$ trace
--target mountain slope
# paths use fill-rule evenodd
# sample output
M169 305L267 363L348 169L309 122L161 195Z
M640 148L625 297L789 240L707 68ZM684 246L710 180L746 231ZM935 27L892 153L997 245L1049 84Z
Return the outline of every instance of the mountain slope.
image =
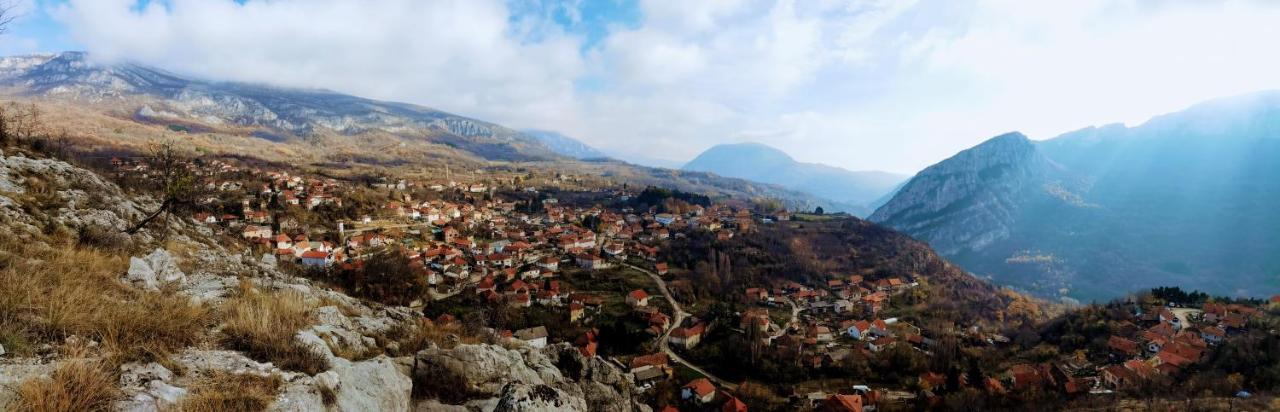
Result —
M523 130L522 133L535 139L554 152L559 154L577 159L595 159L606 158L610 156L578 140L554 131L538 130L529 130Z
M798 162L782 151L765 145L754 143L718 145L708 149L684 166L684 170L709 172L726 176L779 185L835 201L857 205L857 210L848 210L862 217L871 211L866 205L883 196L904 180L904 176L883 172L868 171L856 172L820 164Z
M1019 135L1015 143L1004 135L926 169L870 218L923 239L967 269L1040 294L1092 299L1112 298L1121 291L1174 283L1219 294L1266 296L1280 291L1280 219L1272 210L1280 198L1280 93L1268 92L1204 103L1181 112L1160 116L1132 129L1117 125L1083 129L1041 142L1032 142Z
M263 136L310 137L323 134L351 135L379 132L406 138L428 138L433 142L465 150L483 158L497 160L527 160L550 159L558 156L539 141L509 128L416 105L376 101L323 90L304 90L238 83L219 83L190 79L156 68L130 63L102 65L93 62L86 53L68 52L57 54L7 57L0 60L0 85L18 89L21 94L54 98L92 104L108 105L117 110L128 110L130 115L139 120L157 122L191 122L220 127L234 127L255 130Z

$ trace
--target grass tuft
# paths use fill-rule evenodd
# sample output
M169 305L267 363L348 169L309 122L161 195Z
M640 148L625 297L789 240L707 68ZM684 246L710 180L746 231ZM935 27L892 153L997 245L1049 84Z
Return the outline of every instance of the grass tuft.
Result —
M188 395L182 399L178 409L185 412L259 411L266 410L274 401L283 382L279 375L271 375L267 377L249 374L236 374L225 372L217 372L212 375L203 378L193 385Z
M7 242L0 245L0 256L9 256L8 263L0 273L0 328L0 343L14 344L19 352L43 342L57 344L72 336L93 339L109 350L112 363L161 360L174 351L196 344L212 322L212 313L207 307L191 303L186 297L167 293L138 291L124 286L117 280L127 267L126 257L91 248L32 246Z
M262 362L272 362L280 368L314 375L329 369L328 361L296 339L296 332L312 324L310 312L314 307L299 293L288 290L274 293L263 293L247 282L242 282L239 293L223 305L223 326L224 342L228 347L245 352L249 357Z
M10 405L14 411L51 412L107 411L112 409L113 403L122 396L117 386L117 377L103 362L94 360L76 359L67 361L58 366L49 378L37 378L24 381L17 389L17 400L15 405Z

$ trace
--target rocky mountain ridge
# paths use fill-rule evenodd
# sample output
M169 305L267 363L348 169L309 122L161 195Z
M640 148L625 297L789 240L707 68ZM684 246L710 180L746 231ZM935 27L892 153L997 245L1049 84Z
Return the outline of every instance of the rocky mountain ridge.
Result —
M929 242L934 248L970 271L1046 296L1063 296L1086 300L1111 298L1121 291L1175 284L1223 295L1266 296L1279 292L1280 261L1274 251L1280 248L1280 223L1265 205L1280 201L1280 168L1280 92L1264 92L1200 103L1184 111L1158 116L1139 126L1110 125L1083 129L1035 143L1018 134L1003 135L949 158L920 173L869 218Z
M410 104L376 101L324 90L293 89L242 83L213 82L192 79L149 66L129 62L108 64L97 63L82 51L55 54L16 56L0 59L0 84L18 90L24 94L96 104L108 104L129 109L129 115L141 120L159 122L187 121L219 126L246 128L267 135L306 137L321 133L349 135L371 132L379 132L408 137L430 137L442 143L466 148L470 145L508 145L516 150L502 157L518 160L552 159L558 156L537 139L499 125Z

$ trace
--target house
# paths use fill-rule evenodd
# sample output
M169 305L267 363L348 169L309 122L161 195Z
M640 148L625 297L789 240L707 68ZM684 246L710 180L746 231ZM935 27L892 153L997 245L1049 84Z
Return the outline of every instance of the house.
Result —
M630 291L626 297L626 303L633 307L640 307L647 306L650 297L647 292L641 289Z
M1131 340L1118 336L1112 335L1108 341L1108 347L1113 351L1126 357L1131 357L1136 356L1139 352L1139 347L1137 343Z
M700 378L692 381L682 387L681 394L681 399L686 400L690 400L699 404L706 404L711 402L715 399L716 390L715 386L706 378Z
M639 356L632 359L629 365L630 373L636 373L653 368L663 369L667 368L669 359L666 353L660 352L654 354Z
M897 342L897 341L892 338L886 337L882 337L872 341L868 343L867 348L873 352L878 352Z
M870 322L863 320L861 321L853 322L846 330L847 335L854 339L864 339L869 337L871 326Z
M889 330L886 321L879 319L877 319L871 322L869 332L871 336L876 337L892 337L893 333Z
M828 396L816 410L823 412L863 412L862 397L859 395L851 395L835 394Z
M746 301L750 303L759 303L764 302L769 300L769 294L766 288L748 288L745 293Z
M558 271L559 259L553 256L549 256L540 260L538 264L539 267L553 271Z
M657 263L654 265L656 274L662 276L667 274L669 270L667 263Z
M518 330L514 333L514 337L523 341L535 348L542 348L546 346L548 334L547 330L544 325L535 327Z
M572 302L569 306L569 322L576 322L580 320L584 317L585 311L585 307L583 304L576 302Z
M1111 365L1103 369L1101 375L1103 380L1106 385L1112 388L1121 388L1137 380L1137 375L1132 371L1120 365Z
M302 264L309 267L324 267L330 265L333 261L331 254L320 250L310 250L301 254Z
M1206 327L1201 329L1201 337L1206 343L1213 344L1221 343L1225 338L1226 332L1215 326L1213 327Z
M603 258L597 255L582 254L577 256L576 260L579 266L585 269L596 270L609 268L610 266Z
M272 237L273 233L270 226L254 225L247 225L242 232L242 237L249 239L267 239Z
M771 322L770 320L768 311L763 308L752 308L743 312L740 318L739 328L747 332L753 324L759 328L757 330L766 331Z
M684 349L690 349L694 347L699 343L703 333L705 332L705 324L697 324L690 327L682 327L672 330L668 339L670 344L675 345Z

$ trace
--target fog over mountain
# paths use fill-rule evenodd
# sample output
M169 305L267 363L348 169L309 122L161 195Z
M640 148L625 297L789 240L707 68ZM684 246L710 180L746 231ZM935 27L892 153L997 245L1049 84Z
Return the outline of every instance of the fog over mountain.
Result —
M1137 127L1114 125L1087 128L1035 143L1019 133L1004 134L925 169L869 218L925 240L968 270L1044 295L1103 300L1142 287L1177 284L1225 295L1266 296L1280 291L1280 216L1274 212L1280 201L1280 92L1270 91L1206 102L1176 113L1159 116Z
M877 171L851 171L836 167L820 164L799 162L778 149L758 143L742 143L717 145L705 151L682 168L686 170L711 172L724 176L735 177L759 182L776 184L823 198L850 204L849 210L843 210L863 217L874 210L875 202L889 193L898 185L905 180L907 176Z

